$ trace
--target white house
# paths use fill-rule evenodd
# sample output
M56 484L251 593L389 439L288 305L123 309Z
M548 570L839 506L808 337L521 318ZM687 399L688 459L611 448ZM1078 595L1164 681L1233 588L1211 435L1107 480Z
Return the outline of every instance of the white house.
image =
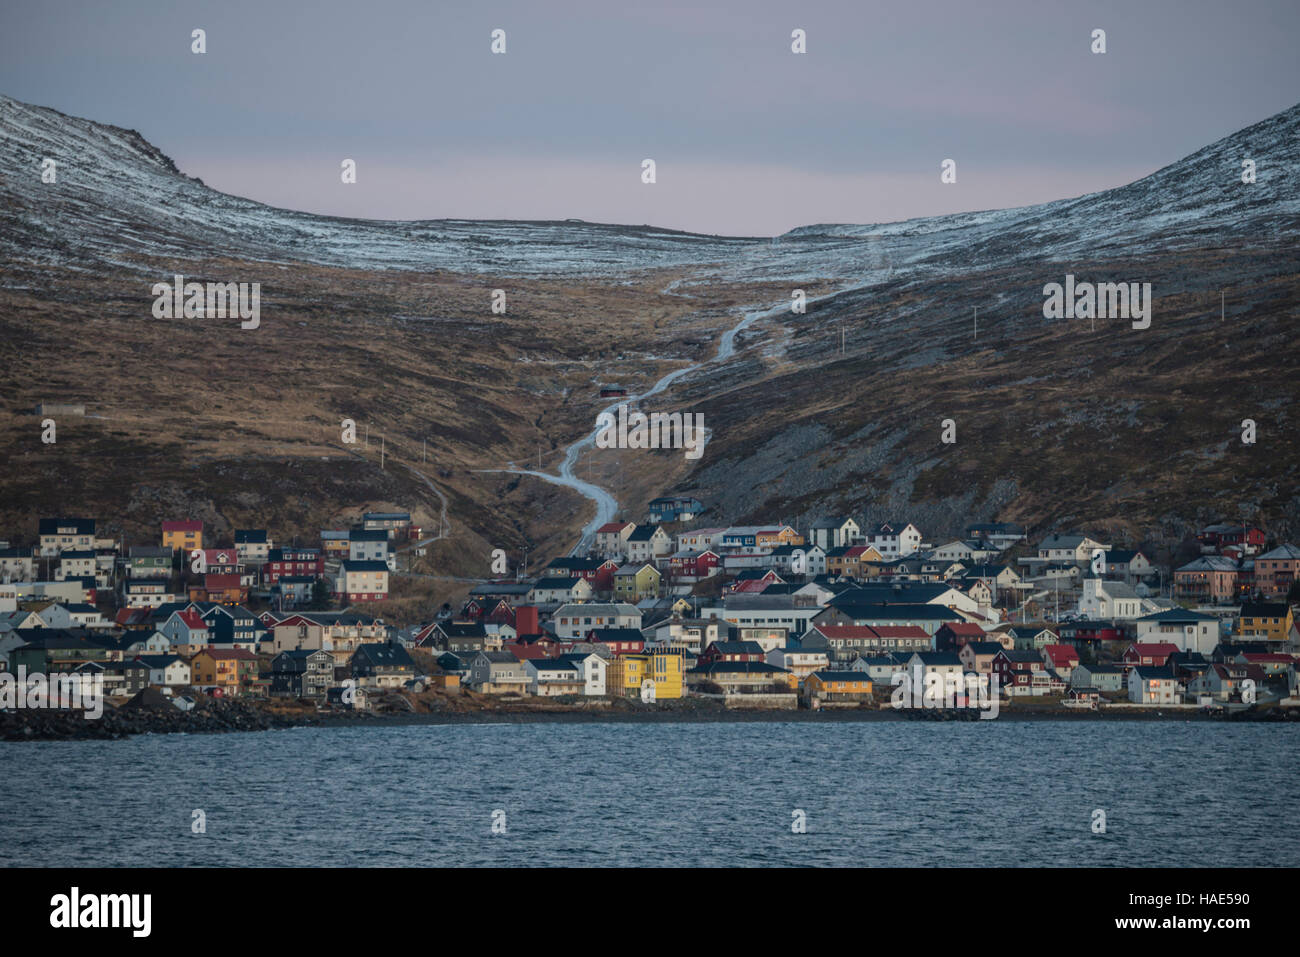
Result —
M274 544L264 529L237 529L234 534L236 550L239 559L243 564L261 566L267 562L270 548Z
M827 558L825 550L821 546L815 545L786 545L775 548L768 557L770 566L782 572L795 575L815 576L825 574L827 570Z
M907 661L906 670L909 680L913 682L912 693L918 696L926 690L931 680L938 683L934 686L941 691L950 688L963 688L962 679L964 668L958 656L950 652L915 652ZM915 684L918 674L921 682L919 686ZM939 676L932 679L931 675Z
M348 558L352 561L381 561L387 563L389 551L389 537L387 531L380 529L352 529L349 533L348 543L349 551Z
M1135 667L1129 672L1128 679L1129 700L1134 703L1147 704L1174 704L1180 701L1178 682L1168 670L1162 668L1142 667Z
M607 692L607 677L608 661L596 653L573 653L561 656L563 660L570 662L575 666L584 684L584 694L591 696L604 696Z
M627 538L625 544L627 557L630 562L638 564L645 563L654 563L656 558L668 555L671 551L672 542L670 536L658 525L642 525L636 527Z
M851 518L833 518L831 519L821 519L813 523L809 531L808 542L819 547L824 551L834 548L848 546L856 543L860 536L859 525Z
M957 561L974 562L975 549L964 541L956 540L939 546L932 550L929 556L931 560L952 562Z
M593 629L641 628L642 614L634 605L625 603L562 604L551 616L556 636L562 640L571 640L585 637Z
M889 560L909 556L916 552L922 542L922 536L916 526L910 523L904 524L885 522L868 529L863 539L863 543L874 547L884 559Z
M597 529L595 536L595 547L598 554L603 558L610 558L621 559L626 553L626 540L637 527L635 523L622 521L614 521L606 524Z
M1137 642L1142 644L1169 643L1176 645L1179 651L1198 652L1208 656L1219 642L1219 619L1193 611L1181 609L1171 609L1139 617L1136 622L1137 632Z
M681 532L676 535L677 551L715 551L720 547L726 528L705 528Z
M526 598L530 604L545 604L555 602L576 602L590 600L594 594L591 585L583 578L545 577L534 583Z
M771 649L766 655L766 662L791 672L801 681L815 671L829 668L829 660L827 651L819 649L805 649L795 646Z
M142 655L136 659L149 667L149 684L168 688L189 686L191 680L191 669L189 664L180 657L173 655Z
M564 659L537 658L525 660L524 665L528 680L529 692L535 696L553 696L584 693L586 682L577 663Z
M1101 620L1119 619L1128 620L1136 619L1147 610L1144 606L1144 600L1138 596L1131 586L1125 583L1095 578L1085 578L1082 583L1082 596L1079 603L1079 613L1088 619Z

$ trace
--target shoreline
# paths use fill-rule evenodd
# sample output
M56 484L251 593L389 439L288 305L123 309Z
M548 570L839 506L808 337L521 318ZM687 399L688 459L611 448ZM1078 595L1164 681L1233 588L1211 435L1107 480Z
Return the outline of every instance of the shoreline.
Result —
M820 710L754 709L712 707L532 708L493 708L386 713L348 712L285 715L237 699L193 711L116 708L98 719L86 720L78 712L47 710L17 710L0 713L0 741L118 740L141 734L202 734L313 728L390 727L489 724L674 724L794 723L807 724L891 722L959 722L985 724L996 722L1192 721L1205 723L1244 722L1286 723L1300 722L1300 711L1272 709L1238 712L1233 714L1162 710L1090 711L1043 707L1018 709L1003 707L993 719L981 719L978 711L948 711L845 708Z

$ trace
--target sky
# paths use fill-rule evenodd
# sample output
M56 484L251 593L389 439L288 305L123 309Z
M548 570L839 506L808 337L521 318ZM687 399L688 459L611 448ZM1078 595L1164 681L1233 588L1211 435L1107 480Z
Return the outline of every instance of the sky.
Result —
M0 6L0 94L139 131L185 171L217 189L286 208L362 218L585 219L734 235L772 235L813 223L874 223L963 211L1028 205L1125 184L1300 101L1300 3L1295 0L1081 2L932 0L880 3L851 0L697 2L608 0L440 3L435 0L317 0L313 2L5 1ZM191 30L206 30L206 53L191 53ZM806 31L806 54L791 52L794 29ZM490 52L494 29L505 30L506 53ZM345 158L356 161L356 183L340 181ZM945 159L956 161L956 183L940 182ZM642 161L655 160L656 183L642 183ZM1092 53L1094 29L1106 31L1106 53Z

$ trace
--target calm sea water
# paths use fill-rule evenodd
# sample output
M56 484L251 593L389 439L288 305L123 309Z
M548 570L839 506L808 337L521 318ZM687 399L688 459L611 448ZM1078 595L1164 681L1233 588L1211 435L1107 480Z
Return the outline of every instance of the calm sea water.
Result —
M712 865L1093 866L1300 865L1300 844L1289 816L1300 801L1296 726L1155 722L994 722L965 723L502 724L305 729L210 736L159 735L112 742L0 743L0 863L90 866ZM206 814L206 834L192 834L193 810ZM1093 811L1106 813L1106 833L1092 833ZM792 833L795 809L806 814L806 833ZM504 811L505 834L492 834L494 811Z

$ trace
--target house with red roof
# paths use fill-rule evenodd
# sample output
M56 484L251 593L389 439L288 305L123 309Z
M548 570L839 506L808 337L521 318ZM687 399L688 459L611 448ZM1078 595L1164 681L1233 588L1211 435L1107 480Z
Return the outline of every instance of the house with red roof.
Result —
M964 622L948 622L941 626L934 634L936 650L958 652L966 643L996 640L996 636L990 636L979 624Z
M636 529L636 524L631 522L614 521L604 524L597 529L595 535L595 549L602 558L620 558L624 556L627 550L626 545L628 539Z
M1071 673L1080 663L1079 653L1071 646L1066 644L1048 644L1043 647L1041 652L1045 662L1049 668L1055 671L1065 682L1069 682Z
M1234 660L1235 664L1250 665L1255 665L1259 667L1266 677L1287 674L1296 666L1296 657L1283 653L1239 653Z
M173 611L157 630L167 637L174 653L184 656L192 655L202 648L207 646L211 639L211 633L207 623L193 607L178 611Z
M189 587L189 597L191 601L207 601L229 605L241 605L247 601L249 589L243 582L240 574L206 574L202 586L197 585Z
M194 686L203 689L217 689L226 696L238 695L252 688L259 676L259 662L257 656L243 649L207 647L194 654L190 663L191 671L191 680Z
M118 610L115 616L115 623L118 627L128 631L145 630L151 628L151 609L146 607L123 607Z
M1192 680L1188 685L1189 693L1199 696L1208 696L1217 701L1242 700L1243 691L1248 687L1245 683L1249 680L1253 682L1253 688L1256 695L1263 690L1266 677L1261 667L1254 664L1223 663L1225 664L1212 664L1206 672Z
M1178 646L1170 642L1140 643L1134 642L1124 653L1121 660L1124 667L1150 667L1161 668L1167 666L1170 656L1179 650Z
M708 578L716 574L722 563L721 555L711 549L695 550L680 550L668 558L669 577L676 582L693 582Z
M802 638L803 647L815 647L819 640L825 641L830 661L851 662L860 656L867 657L883 654L911 654L916 652L933 650L932 639L924 629L916 625L822 625L814 625Z

